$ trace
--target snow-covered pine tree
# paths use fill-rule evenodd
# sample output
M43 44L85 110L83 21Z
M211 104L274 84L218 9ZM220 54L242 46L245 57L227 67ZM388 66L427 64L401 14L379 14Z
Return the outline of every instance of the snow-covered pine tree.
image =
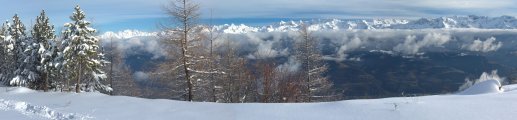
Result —
M7 31L9 23L6 20L6 23L2 24L1 28L0 29L0 56L3 56L1 57L0 58L0 82L4 82L8 74L9 69L8 65L10 65L8 50L8 41L10 36L8 35Z
M37 17L36 22L31 33L35 44L33 44L33 49L37 51L36 60L34 64L37 64L38 71L40 76L38 80L34 82L45 91L48 91L49 86L51 83L49 76L54 76L57 74L54 65L53 61L57 56L57 52L56 47L53 40L57 37L54 34L54 26L50 24L49 19L46 15L43 9L39 16Z
M85 85L86 89L90 86L94 86L94 90L109 91L113 90L109 86L102 83L102 81L106 79L106 76L102 68L106 62L103 58L103 54L99 52L99 48L98 44L99 40L94 36L96 30L90 27L90 22L85 20L85 15L78 5L70 18L72 22L66 24L63 32L62 51L64 62L64 66L68 73L69 79L76 79L75 90L78 94L80 92L82 87L81 85Z
M16 42L18 42L18 40L20 40L19 42L23 42L22 38L25 38L26 36L25 30L26 30L24 25L21 21L18 15L16 14L13 16L12 23L13 21L12 25L9 25L8 30L9 33Z
M9 33L11 36L14 42L13 55L13 59L16 70L13 73L13 78L9 81L9 85L16 86L28 86L30 82L31 82L37 79L37 75L35 68L32 64L33 62L32 40L26 36L25 30L26 30L24 25L21 21L17 14L16 13L13 17L12 25L8 28Z
M22 59L24 59L22 63L19 65L18 70L22 70L22 75L24 75L20 78L26 79L28 87L34 89L41 89L41 84L39 84L37 80L41 79L40 78L41 73L38 69L41 65L37 58L39 56L38 51L39 45L33 41L35 40L31 38L33 37L26 37L24 41L24 48L23 55Z
M317 101L321 101L321 99L318 100L314 98L321 98L328 97L332 84L327 78L324 74L327 70L327 66L324 61L319 49L318 48L318 40L313 37L311 32L305 24L302 24L302 26L298 32L301 38L295 43L295 54L296 58L301 65L301 74L303 79L305 79L305 93L307 97L307 102Z
M5 36L4 37L3 32L0 27L0 56L3 56L1 57L0 58L0 80L1 82L4 74L3 72L5 68L6 63L7 64L5 60L6 52L5 45L4 45L5 43L3 39Z
M16 64L12 64L15 63L14 48L15 42L12 38L12 37L9 33L10 23L7 21L6 21L1 28L3 36L3 42L4 50L3 50L6 56L3 56L3 60L5 64L4 64L1 72L3 73L2 77L0 79L3 83L3 84L8 85L10 81L13 76L13 74L16 69Z
M4 42L5 34L4 29L3 29L5 25L4 23L0 29L0 56L3 56L1 57L0 58L0 81L3 81L4 71L6 69L5 65L7 64L5 58L7 55L6 50L7 52L6 46L6 42Z

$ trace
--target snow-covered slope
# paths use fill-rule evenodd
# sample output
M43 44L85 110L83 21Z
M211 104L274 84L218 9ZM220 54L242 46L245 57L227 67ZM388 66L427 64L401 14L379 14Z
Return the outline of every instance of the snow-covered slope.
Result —
M119 96L109 96L97 93L60 93L54 92L46 93L34 91L24 88L0 87L0 118L8 120L17 119L90 119L157 120L163 119L200 120L312 120L316 119L321 120L510 120L517 117L517 101L517 91L513 91L517 86L511 85L502 87L508 91L473 95L442 95L418 97L405 97L364 100L352 100L323 103L271 103L267 104L259 103L232 104L176 101L159 99L147 99Z
M472 95L481 94L494 93L498 93L503 92L503 89L499 87L502 86L498 80L484 80L474 85L459 93L457 94L464 95Z

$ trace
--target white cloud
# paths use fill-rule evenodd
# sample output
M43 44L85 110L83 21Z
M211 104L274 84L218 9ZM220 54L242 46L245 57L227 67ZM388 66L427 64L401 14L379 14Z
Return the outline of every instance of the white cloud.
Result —
M466 49L467 50L479 52L488 52L495 51L502 47L503 43L501 42L496 41L496 39L495 37L491 37L484 41L478 40L480 39L475 40L470 44L463 45L462 48Z
M287 70L289 72L295 73L294 72L298 71L301 65L296 59L294 56L292 56L288 58L288 61L282 64L277 67L278 70Z
M361 47L361 45L365 44L366 41L361 40L356 34L353 38L349 39L345 36L344 38L337 39L341 41L338 41L341 45L337 51L335 57L330 56L326 56L325 59L329 60L340 61L348 60L346 52L353 50L354 50ZM336 42L335 40L334 42Z
M141 71L138 71L134 73L133 76L135 79L135 80L140 81L144 81L148 79L149 77L150 76L146 73Z
M346 42L344 42L342 46L339 48L338 53L339 54L344 54L345 52L346 51L356 49L360 47L363 43L363 42L359 37L355 36L351 39L346 40Z
M338 55L338 57L330 56L323 56L323 59L326 60L339 62L346 61L353 61L357 62L361 61L361 58L359 57L352 57L348 54L340 54L342 55Z
M514 34L515 30L491 30L469 29L456 29L452 30L430 29L424 30L362 30L319 32L314 32L312 36L321 41L321 48L327 50L327 54L323 57L327 60L344 61L360 60L348 54L355 51L369 51L373 50L388 51L394 54L402 54L406 56L420 55L423 53L430 51L457 50L469 48L465 44L473 46L478 51L483 52L482 46L485 46L483 51L498 49L502 47L502 43L490 40L476 43L475 45L471 45L473 38L483 38L496 35L496 36ZM233 41L230 43L241 46L238 51L242 51L249 58L255 59L258 58L269 58L281 56L289 56L290 48L289 44L293 39L297 38L295 32L285 32L281 33L275 32L270 33L258 33L236 34L230 35Z
M227 39L231 40L231 46L238 46L239 52L249 52L247 56L248 58L253 59L271 58L289 55L289 48L286 47L284 43L288 41L289 38L295 38L290 33L286 32L281 33L279 32L272 33L257 33L235 34L227 34L220 39L216 39L215 43L219 45L226 44Z
M255 59L256 58L260 59L263 58L272 58L282 56L284 56L288 54L288 48L280 49L282 50L277 50L273 48L273 43L274 45L275 41L265 41L260 43L259 44L257 48L257 49L253 55Z
M101 41L104 46L109 46L110 42L111 42L110 39L112 39L115 46L118 50L123 51L126 55L131 54L136 54L139 52L147 52L153 54L153 59L166 56L167 52L164 49L155 33L147 33L139 31L133 30L126 30L121 32L115 33L111 32L107 32L99 37Z
M420 41L416 40L416 36L412 35L407 36L404 42L394 47L393 50L401 53L410 55L417 54L420 50L420 49L424 47L428 47L432 46L439 47L446 43L450 40L450 35L446 34L433 33L429 33L421 40Z
M362 30L319 32L314 32L313 36L322 42L319 47L325 51L325 59L339 61L353 61L362 60L361 56L351 55L349 54L356 51L374 52L377 51L386 51L390 54L401 54L407 56L412 56L431 51L458 50L468 50L478 52L483 52L494 51L502 48L504 42L509 46L515 46L517 43L506 42L511 40L509 35L514 35L517 30L486 30L474 29L432 30L429 29L425 30ZM292 52L292 43L297 37L295 32L273 32L269 33L224 34L219 36L214 42L216 46L221 46L229 44L235 48L239 55L252 59L283 57L289 57ZM139 37L127 39L119 39L116 43L120 49L130 54L134 52L142 51L151 53L156 57L164 56L168 53L163 50L157 38L148 36L146 37ZM472 41L476 38L488 38L492 36L502 36L500 40L488 39L484 41L478 40ZM216 48L220 52L226 51L226 48Z

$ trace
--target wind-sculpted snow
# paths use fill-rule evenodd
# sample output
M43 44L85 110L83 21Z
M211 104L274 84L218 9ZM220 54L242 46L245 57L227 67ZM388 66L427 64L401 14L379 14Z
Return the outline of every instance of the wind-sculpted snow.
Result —
M30 117L33 118L41 119L42 118L56 120L84 120L91 119L93 118L88 116L72 113L65 113L59 112L53 109L49 108L45 106L41 106L33 105L29 103L25 102L0 99L0 110L7 111L15 111L22 114ZM15 118L1 118L4 119L17 119Z
M465 90L457 94L462 95L472 95L481 94L496 93L500 93L504 91L501 87L501 83L499 81L495 80L487 80L483 81L476 83L472 86Z
M465 83L459 87L460 94L465 95L477 94L492 93L498 93L504 91L501 87L504 82L505 82L506 78L502 77L501 77L497 74L497 70L493 70L491 73L483 72L478 79L472 80L468 79L465 79Z

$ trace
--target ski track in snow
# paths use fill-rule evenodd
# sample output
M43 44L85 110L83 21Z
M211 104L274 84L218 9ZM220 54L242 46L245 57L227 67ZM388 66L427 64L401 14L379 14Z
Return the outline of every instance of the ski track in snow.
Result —
M8 100L0 99L0 110L7 111L15 111L32 118L43 118L55 120L85 120L92 119L94 118L89 116L73 113L62 113L52 109L45 106L39 106L30 104L30 103L18 101L12 101Z

